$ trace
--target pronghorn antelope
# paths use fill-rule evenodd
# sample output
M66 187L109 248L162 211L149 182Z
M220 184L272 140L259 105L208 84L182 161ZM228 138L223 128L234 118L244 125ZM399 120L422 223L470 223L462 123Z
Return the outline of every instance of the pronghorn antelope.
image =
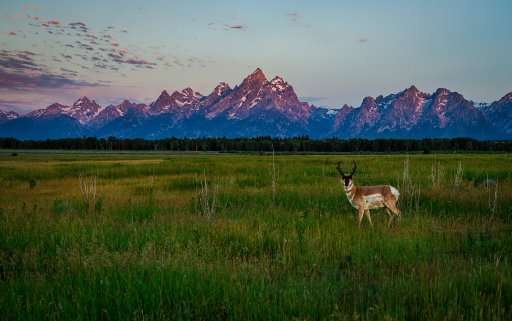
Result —
M353 182L353 176L357 168L354 160L351 173L347 175L342 170L340 166L341 160L336 168L342 177L342 183L344 187L346 195L351 205L355 208L359 210L358 216L360 228L364 212L371 226L373 226L369 210L384 207L389 216L388 228L390 226L395 215L400 216L400 212L396 205L399 198L399 191L391 185L365 186L361 186L357 187Z

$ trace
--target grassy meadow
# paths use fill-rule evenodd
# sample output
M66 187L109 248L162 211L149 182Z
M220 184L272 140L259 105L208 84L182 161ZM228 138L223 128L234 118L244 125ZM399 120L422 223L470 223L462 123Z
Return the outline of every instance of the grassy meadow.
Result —
M17 151L0 150L0 320L512 320L512 154L394 155L247 155L147 152L101 152ZM386 228L387 216L383 210L372 210L373 230L365 219L358 229L357 211L349 206L334 166L340 159L348 172L353 159L359 166L354 178L357 185L390 184L400 189L402 218ZM479 183L488 178L497 180L498 186L484 186Z

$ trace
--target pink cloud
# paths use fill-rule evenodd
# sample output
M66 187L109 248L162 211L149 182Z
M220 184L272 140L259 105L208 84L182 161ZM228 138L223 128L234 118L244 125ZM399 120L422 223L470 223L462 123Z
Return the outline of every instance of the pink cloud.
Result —
M27 11L28 10L30 9L30 6L28 5L23 5L23 10Z
M53 20L48 21L48 23L56 25L59 25L59 21L55 19L51 19Z
M17 13L16 16L17 18L22 19L23 19L24 15L25 14L19 13Z
M119 43L115 41L113 41L112 40L111 45L116 47L119 46Z

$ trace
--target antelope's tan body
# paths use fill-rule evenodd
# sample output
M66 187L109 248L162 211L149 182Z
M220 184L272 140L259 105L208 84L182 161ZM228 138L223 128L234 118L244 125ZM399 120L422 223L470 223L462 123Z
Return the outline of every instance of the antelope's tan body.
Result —
M357 187L353 182L352 177L356 169L356 165L354 161L354 166L352 172L348 175L344 174L340 167L340 162L337 168L342 177L341 181L344 186L345 193L351 205L359 211L358 216L359 222L359 226L361 225L363 214L365 214L371 226L373 227L369 210L372 209L384 208L389 216L388 228L390 226L395 215L400 216L400 212L396 205L400 194L398 190L392 186L388 185L366 186Z

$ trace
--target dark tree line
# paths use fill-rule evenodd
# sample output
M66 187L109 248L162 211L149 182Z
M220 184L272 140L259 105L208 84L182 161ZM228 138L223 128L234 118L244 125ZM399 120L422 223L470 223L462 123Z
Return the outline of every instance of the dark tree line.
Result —
M276 138L266 136L251 138L169 138L156 140L136 139L125 139L113 137L105 138L88 137L39 140L20 140L13 138L0 138L0 149L45 149L96 150L141 150L188 151L249 152L269 152L273 150L277 152L420 152L429 153L433 151L512 151L512 141L481 141L469 138L449 138L423 139L419 140L413 139L339 139L335 138L323 139L311 139L306 136L287 138Z

